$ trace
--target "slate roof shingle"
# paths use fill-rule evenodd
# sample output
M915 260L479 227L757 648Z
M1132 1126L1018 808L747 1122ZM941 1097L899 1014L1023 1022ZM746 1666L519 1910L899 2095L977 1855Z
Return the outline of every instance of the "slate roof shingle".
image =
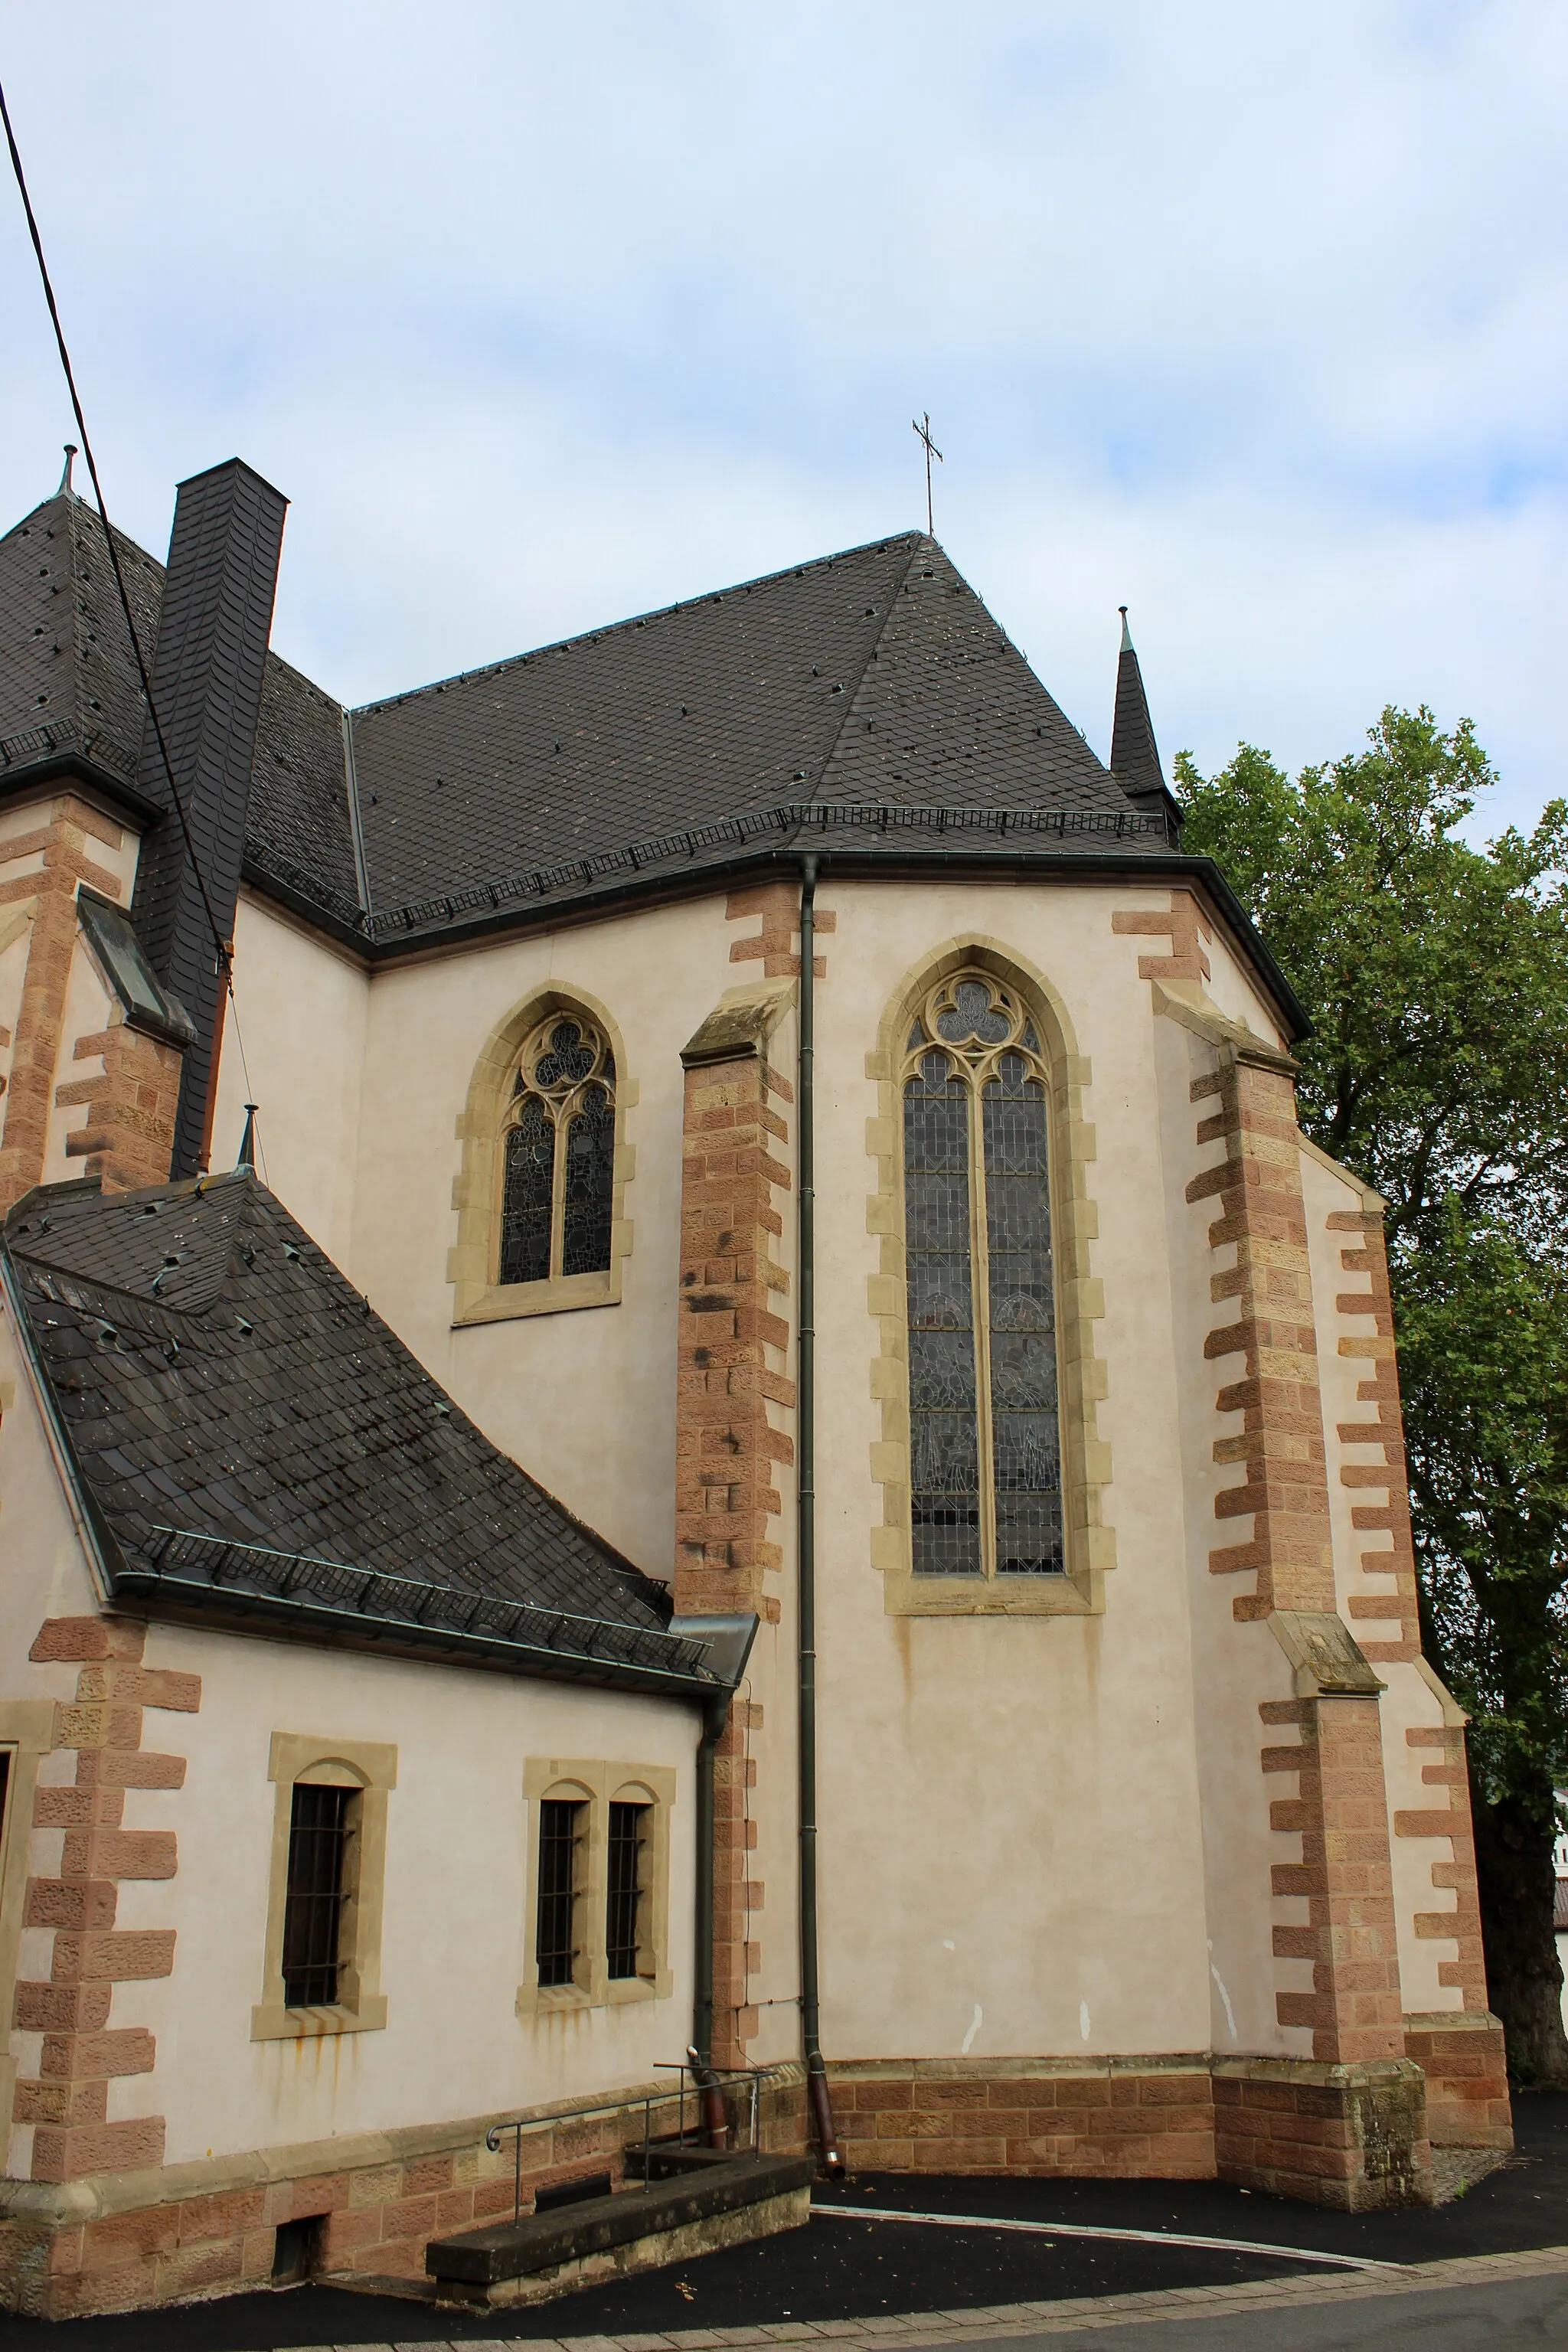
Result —
M81 1182L31 1193L6 1223L3 1254L22 1324L88 1509L106 1536L115 1585L162 1612L250 1614L279 1626L332 1624L389 1651L484 1652L492 1661L648 1687L696 1689L707 1683L701 1645L670 1636L663 1592L487 1440L248 1170L211 1181L108 1196Z
M783 847L827 831L875 854L1047 837L1134 857L1168 847L1163 822L1138 813L936 543L910 531L645 614L352 711L352 779L342 707L272 653L268 657L246 841L247 871L372 945L548 893L553 904L582 897L606 877L689 874L749 845ZM135 779L142 703L95 513L63 492L0 539L0 761L12 766L76 747L119 778ZM163 590L163 567L117 532L143 648L151 659ZM363 871L356 848L350 784L356 785Z

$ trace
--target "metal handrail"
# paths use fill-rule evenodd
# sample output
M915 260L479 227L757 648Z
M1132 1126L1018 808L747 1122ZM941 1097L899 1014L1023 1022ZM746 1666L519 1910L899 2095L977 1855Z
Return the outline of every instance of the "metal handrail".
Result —
M613 2114L642 2106L644 2122L643 2141L644 2177L646 2181L652 2146L651 2108L679 2100L678 2147L687 2146L685 2109L690 2074L692 2090L700 2087L689 2062L656 2062L660 2071L679 2071L679 2085L668 2091L648 2091L638 2100L635 2095L606 2102L585 2104L545 2116L535 2116L491 2125L485 2136L485 2146L491 2154L499 2152L502 2137L509 2132L514 2136L514 2224L521 2219L521 2146L524 2133L593 2116ZM749 2149L754 2152L758 2146L762 2081L784 2070L779 2066L704 2070L711 2084L749 2084Z

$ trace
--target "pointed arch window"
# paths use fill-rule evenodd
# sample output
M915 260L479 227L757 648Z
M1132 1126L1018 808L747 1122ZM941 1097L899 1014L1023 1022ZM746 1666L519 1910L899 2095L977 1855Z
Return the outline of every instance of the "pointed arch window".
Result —
M901 1086L910 1431L912 1566L916 1577L1011 1578L1063 1572L1060 1447L1048 1174L1047 1073L1035 1025L1020 998L987 973L966 970L930 991L906 1038Z
M613 1051L601 1028L584 1014L556 1010L531 1034L519 1058L503 1129L499 1283L515 1285L607 1271L611 1265L614 1191L616 1069Z

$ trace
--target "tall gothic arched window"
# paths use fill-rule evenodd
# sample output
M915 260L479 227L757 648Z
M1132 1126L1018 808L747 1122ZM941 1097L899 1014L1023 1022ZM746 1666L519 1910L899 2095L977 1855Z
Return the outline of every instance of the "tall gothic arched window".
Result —
M605 1270L611 1264L615 1128L615 1061L609 1043L600 1027L584 1014L556 1010L531 1033L520 1055L503 1133L499 1282L508 1286Z
M1060 1450L1049 1202L1047 1070L1036 1029L1018 996L988 974L968 970L930 990L907 1036L902 1077L904 1192L911 1450L912 1568L916 1576L990 1578L1060 1573L1063 1568Z

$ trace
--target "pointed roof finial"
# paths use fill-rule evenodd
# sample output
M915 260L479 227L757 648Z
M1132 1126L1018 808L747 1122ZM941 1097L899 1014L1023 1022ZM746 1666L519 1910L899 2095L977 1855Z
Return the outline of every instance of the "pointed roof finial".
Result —
M1133 648L1127 619L1129 608L1125 604L1118 607L1121 618L1122 629L1121 649L1123 653L1131 652Z
M75 495L72 483L72 468L75 457L78 453L77 445L67 443L64 446L64 467L57 496L68 496Z
M237 1170L248 1170L255 1174L255 1122L258 1105L247 1101L244 1106L246 1118L236 1165Z

